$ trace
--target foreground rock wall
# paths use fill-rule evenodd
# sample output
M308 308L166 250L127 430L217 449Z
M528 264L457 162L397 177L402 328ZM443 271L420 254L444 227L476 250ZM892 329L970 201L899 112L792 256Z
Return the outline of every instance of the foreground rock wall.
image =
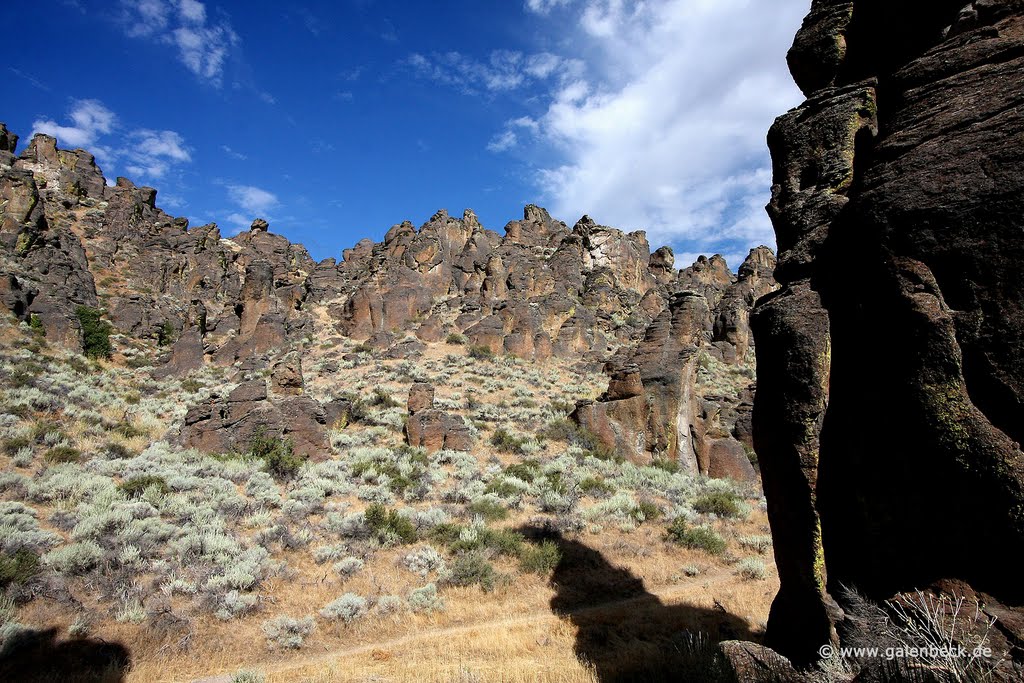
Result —
M1024 603L1018 560L1024 552L1024 409L1024 177L1020 172L1024 151L1024 5L1018 0L904 2L816 0L789 55L791 70L808 101L779 119L768 136L775 167L770 213L781 249L775 274L783 288L759 304L751 321L757 345L758 387L754 412L754 438L763 473L781 585L769 622L766 643L800 662L813 660L820 645L835 640L842 613L832 598L851 586L879 600L944 579L959 579L1008 604Z

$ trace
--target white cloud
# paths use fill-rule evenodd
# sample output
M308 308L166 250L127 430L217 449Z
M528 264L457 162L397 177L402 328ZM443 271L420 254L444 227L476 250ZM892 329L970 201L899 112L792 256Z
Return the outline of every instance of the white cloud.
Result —
M176 132L167 130L159 131L141 129L132 132L127 136L131 145L122 152L128 164L125 169L132 175L140 178L151 179L163 178L174 163L186 163L191 161L191 153L182 136Z
M525 7L528 10L537 14L546 15L550 13L552 9L561 6L565 6L569 4L571 0L526 0Z
M100 136L111 133L116 123L116 115L97 100L74 100L68 115L74 125L63 126L51 120L43 119L34 121L32 135L42 133L56 137L62 146L73 148L86 148L95 144Z
M231 185L227 187L230 200L240 208L254 215L262 215L273 209L279 205L279 201L276 195L266 190L254 186L242 185ZM248 219L250 224L252 219ZM236 216L240 214L232 214Z
M206 19L206 12L205 7L202 3L195 0L179 0L177 4L178 6L178 11L182 21L200 25L205 23Z
M496 50L491 52L486 61L475 60L457 51L427 55L413 53L407 60L407 64L421 77L454 87L467 94L476 94L481 91L494 92L514 91L532 83L539 82L577 72L580 66L579 60L567 60L547 52L525 55L520 51Z
M243 161L248 159L247 155L237 151L226 145L221 145L221 149L230 157L234 159Z
M149 38L161 44L170 45L176 48L179 61L194 74L205 82L217 88L221 87L226 60L232 50L240 43L240 39L227 22L209 23L205 5L197 0L121 0L122 12L122 24L127 35L138 38Z
M495 135L487 146L488 150L496 153L506 151L515 147L518 143L518 139L515 133L511 130L507 130L502 133Z
M149 180L161 178L176 164L191 162L191 151L183 137L175 131L165 130L136 129L127 131L118 130L118 117L99 100L74 100L68 115L72 125L61 125L51 120L43 119L34 122L32 134L42 133L54 136L62 148L83 148L94 154L105 168L123 164L124 171L137 180ZM104 143L104 136L117 133L121 139L117 142L122 146L113 147Z
M640 4L615 0L588 0L572 7L577 23L579 54L563 55L562 59L587 59L588 71L561 80L546 93L546 111L534 118L548 154L552 146L561 152L561 162L540 169L541 190L553 214L573 218L586 213L605 224L648 231L654 247L663 240L693 251L727 251L733 258L750 246L775 241L764 207L769 197L771 171L765 137L773 119L802 100L788 73L784 55L807 9L807 0L781 0L776 4L747 0L649 0ZM543 1L526 3L529 10L538 11L551 4ZM503 128L507 132L516 127L513 119Z

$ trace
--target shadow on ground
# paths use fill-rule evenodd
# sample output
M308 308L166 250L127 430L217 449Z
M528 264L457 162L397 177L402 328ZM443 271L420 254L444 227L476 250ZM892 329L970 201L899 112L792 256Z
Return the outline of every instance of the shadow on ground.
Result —
M667 605L646 590L642 579L608 562L601 553L578 541L568 539L556 532L527 528L519 530L533 540L551 540L557 544L562 556L550 580L557 592L550 602L553 612L570 620L578 629L575 651L580 659L590 664L601 683L673 681L711 683L736 680L715 645L722 640L757 640L745 621L720 609L709 609L687 605Z
M131 661L128 649L120 643L89 639L58 640L58 628L43 630L27 630L10 636L0 652L0 681L15 683L120 683L124 680Z

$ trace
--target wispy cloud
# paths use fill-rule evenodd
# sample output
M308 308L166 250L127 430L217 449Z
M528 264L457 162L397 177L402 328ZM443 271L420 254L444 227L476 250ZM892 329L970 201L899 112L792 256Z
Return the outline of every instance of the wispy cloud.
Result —
M502 152L514 148L518 143L518 139L515 133L511 130L507 130L495 135L487 145L487 149L492 152Z
M127 162L126 171L135 176L149 178L162 178L173 164L191 162L191 153L182 136L176 132L167 130L159 131L142 129L131 132L127 137L131 145L122 152Z
M62 125L50 119L39 119L34 122L32 134L43 133L55 137L64 145L74 148L86 148L94 145L100 136L111 133L117 121L116 115L98 100L75 100L68 115L71 120L71 125Z
M62 125L50 119L39 119L34 122L32 134L42 133L54 136L62 147L84 148L97 156L103 166L121 167L137 181L154 180L164 177L173 166L191 162L191 150L179 133L170 130L132 129L126 131L120 128L118 117L98 99L73 100L68 116L70 125ZM110 146L105 138L113 134L120 135L118 144Z
M226 145L221 145L221 150L230 157L234 159L243 161L248 159L247 155L239 152Z
M131 37L151 39L161 44L170 45L176 48L179 61L203 81L218 89L223 83L225 63L231 51L240 44L240 39L227 21L209 22L205 4L195 0L121 0L121 23L126 34Z
M414 52L405 62L417 76L459 89L466 94L474 95L482 91L492 92L513 91L533 83L558 75L564 78L578 71L582 65L579 60L563 58L547 52L525 55L521 52L508 50L494 50L485 61L478 61L456 51L426 55Z
M640 4L616 0L526 0L526 10L541 15L561 6L575 20L575 38L561 60L587 60L587 69L559 79L540 95L544 113L531 116L545 159L555 149L562 161L541 166L539 189L556 215L575 217L587 212L603 223L650 231L652 242L667 241L685 251L721 251L734 256L759 243L773 244L774 236L763 207L769 196L771 170L764 137L775 116L801 101L782 58L807 8L806 0L784 0L767 4L749 0L694 2L690 0L648 0ZM521 129L512 119L491 141L496 146ZM561 23L552 33L565 31Z
M267 190L255 186L245 185L229 185L227 188L229 200L240 208L255 215L265 214L278 206L280 202L275 194Z
M50 87L29 73L22 71L14 67L8 67L8 70L16 76L26 81L38 89L48 92L52 90Z
M551 12L554 8L568 5L572 0L526 0L525 7L528 11L545 16Z

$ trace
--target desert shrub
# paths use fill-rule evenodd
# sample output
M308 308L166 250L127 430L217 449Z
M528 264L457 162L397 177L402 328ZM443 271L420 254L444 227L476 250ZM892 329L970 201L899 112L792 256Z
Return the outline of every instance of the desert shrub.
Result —
M428 583L425 586L411 590L408 595L407 601L410 608L415 612L425 612L442 611L444 608L444 601L438 595L437 588L434 583Z
M241 593L237 590L231 590L223 597L219 608L215 614L217 618L226 621L245 615L255 610L258 601L257 596Z
M739 537L738 542L741 547L754 551L760 554L764 554L768 549L772 547L772 540L771 536L765 535L757 535L751 536Z
M351 577L360 571L364 567L364 563L360 558L350 556L344 558L333 565L333 570L343 577Z
M577 436L578 430L577 425L567 418L558 418L551 421L538 432L538 436L545 439L556 441L570 442Z
M497 574L494 568L479 551L473 551L458 556L451 565L445 577L446 582L455 586L468 586L479 585L483 591L489 592L494 589L497 578Z
M496 521L505 519L508 515L508 510L500 501L490 497L481 497L471 503L467 506L467 510L474 515L482 518L487 521Z
M281 615L262 623L262 629L267 637L270 644L281 648L296 649L301 648L305 638L315 629L315 619L311 616L297 619Z
M92 358L110 358L112 354L112 349L109 338L113 328L106 321L102 320L100 311L83 305L76 308L76 313L83 332L83 351L86 356Z
M409 544L416 541L417 535L415 527L411 521L394 510L390 510L383 505L375 503L369 506L364 512L365 523L382 543L397 542L404 544Z
M103 447L108 456L115 459L125 459L134 457L136 455L127 446L121 443L113 441L109 441Z
M715 491L704 494L693 501L692 506L696 512L706 514L714 514L720 517L730 518L740 516L741 512L739 497L735 493L724 491Z
M287 439L267 434L262 428L254 435L247 455L252 458L262 460L266 463L267 469L274 477L280 480L292 478L296 475L304 462L304 458L295 454L292 443Z
M579 483L579 489L582 494L597 497L607 495L615 491L615 487L607 482L601 477L588 476L583 478Z
M661 515L661 509L656 503L646 500L640 500L631 515L639 525L647 521L652 521L658 519Z
M44 454L44 460L50 463L72 463L79 462L82 454L81 451L73 447L64 445L59 445L49 449Z
M43 563L48 565L59 573L73 575L83 574L95 567L103 560L104 556L102 548L92 540L67 545L49 552L42 557Z
M379 614L394 614L402 610L403 605L403 601L401 597L394 595L386 595L379 597L376 603L376 609Z
M488 347L480 345L473 345L468 350L468 356L475 360L494 360L494 352Z
M367 602L365 598L354 593L349 592L343 595L330 603L320 610L320 614L325 618L331 620L341 620L348 624L353 622L367 613Z
M726 548L726 541L710 527L702 526L690 528L683 517L678 517L671 522L665 533L667 541L692 549L698 549L713 555L722 554Z
M41 336L45 336L45 328L39 315L35 313L29 315L28 323L30 330L34 333Z
M168 320L164 322L158 330L157 339L158 346L167 346L171 344L176 340L177 332L172 322Z
M413 551L402 558L402 563L407 569L424 577L428 575L431 571L440 572L446 570L446 563L444 557L432 546L428 545Z
M655 458L650 465L670 473L673 474L680 472L680 466L678 461L661 458Z
M124 481L117 486L128 498L140 498L147 489L153 488L161 494L165 495L171 492L171 488L163 477L156 475L144 475Z
M540 463L536 460L528 458L518 463L509 466L505 469L504 474L528 483L532 482L540 475L541 469Z
M0 448L7 456L14 456L22 449L31 447L32 443L28 437L21 436L23 437L15 437L4 439Z
M508 453L523 453L523 449L526 439L515 436L503 428L497 428L491 437L490 442L495 448L501 452Z
M39 572L39 556L28 548L22 547L10 554L0 552L0 588L4 588L10 585L18 585L25 584Z
M765 564L760 558L754 557L749 557L738 563L736 567L736 574L747 580L762 580L767 578L767 570Z
M466 342L466 338L462 334L453 332L446 336L446 343L450 345L464 345Z
M249 670L241 670L233 675L229 683L265 683L267 677L261 672Z
M553 571L561 559L561 552L555 541L545 540L538 545L524 544L519 554L519 564L522 571L545 575Z

